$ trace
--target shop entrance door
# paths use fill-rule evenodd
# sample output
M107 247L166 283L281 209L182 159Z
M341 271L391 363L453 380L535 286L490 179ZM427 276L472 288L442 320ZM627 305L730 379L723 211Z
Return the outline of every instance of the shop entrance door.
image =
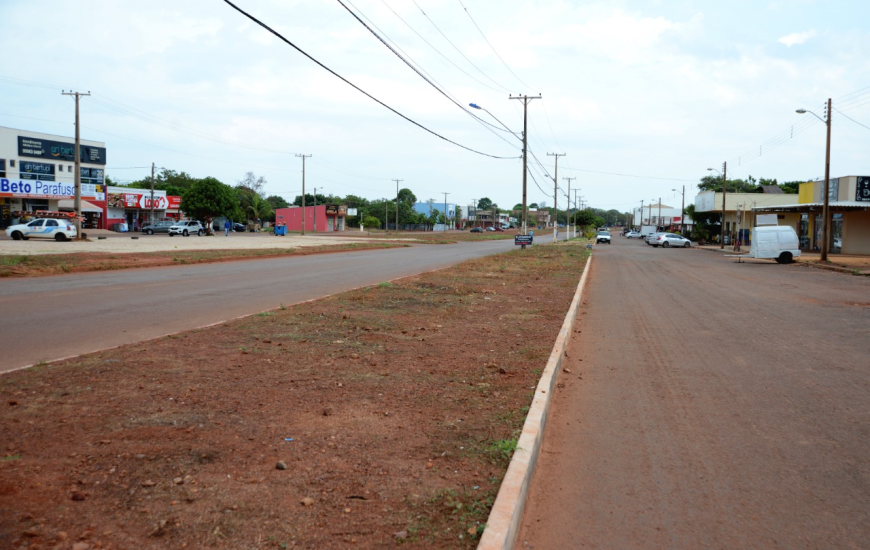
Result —
M830 249L831 253L835 253L838 254L842 252L842 240L843 218L843 214L833 214L831 222L831 236Z

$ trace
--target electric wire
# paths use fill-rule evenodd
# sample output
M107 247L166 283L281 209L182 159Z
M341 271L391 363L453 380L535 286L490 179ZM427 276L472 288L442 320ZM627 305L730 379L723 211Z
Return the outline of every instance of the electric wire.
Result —
M513 156L499 156L483 152L461 144L446 137L432 130L410 118L373 96L334 71L313 57L290 41L281 34L274 30L264 23L243 10L229 0L224 0L224 2L243 15L277 37L282 41L296 50L304 56L331 74L390 111L423 130L447 142L474 153L484 156L497 159L513 159Z
M443 90L440 84L436 84L428 73L424 76L422 69L419 69L394 48L381 36L370 27L355 13L347 7L342 0L336 1L386 47L409 67L426 82L469 116L473 117L478 122L484 124L489 127L488 130L496 129L502 131L507 131L486 121L479 117L457 101L452 95ZM510 145L502 136L495 134L498 137ZM371 22L371 20L363 14L364 17ZM354 8L362 13L355 5ZM371 26L375 26L373 22Z
M858 121L841 112L839 109L835 108L832 109L837 112L841 115L856 124L865 128L866 129L870 130L870 127L869 127Z
M470 64L480 73L494 84L502 89L503 92L509 92L509 89L494 80L490 77L478 67L458 48L434 22L417 3L415 0L412 0L414 4L424 16L451 46Z
M472 22L475 27L487 43L498 58L511 74L524 86L529 89L534 89L521 80L507 64L490 42L461 0L459 2L466 14Z
M503 90L493 87L467 72L449 58L433 45L391 7L385 0L381 0L384 5L400 20L413 32L431 48L448 62L465 75L482 85L494 91L501 93Z

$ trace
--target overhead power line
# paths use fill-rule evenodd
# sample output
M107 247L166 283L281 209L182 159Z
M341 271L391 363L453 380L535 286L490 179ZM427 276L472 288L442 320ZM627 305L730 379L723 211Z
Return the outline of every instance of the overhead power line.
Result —
M478 122L484 124L489 127L488 130L497 129L501 131L509 131L498 127L484 120L470 111L444 90L440 85L433 82L434 78L427 74L423 74L424 71L413 64L388 43L387 41L368 25L341 0L337 0L340 5L349 13L374 36L397 57L409 67L426 82L469 116L473 117ZM507 142L502 136L495 134L501 139ZM371 20L363 14L363 16L371 22ZM355 5L354 8L362 13ZM375 26L373 22L371 26Z
M499 86L505 92L509 92L510 90L494 80L470 60L447 36L434 22L417 3L415 0L412 0L414 4L420 11L423 15L452 47L472 66L485 77L497 86Z
M432 130L401 113L362 89L317 60L276 31L264 23L243 10L229 0L224 0L224 2L243 15L262 27L293 48L310 60L331 74L382 106L409 122L429 133L447 142L474 153L491 158L502 159L512 159L516 157L512 156L502 156L494 155L477 150L454 141Z
M511 74L527 89L535 89L528 85L519 78L507 64L497 51L478 25L468 10L462 2L462 0L458 0L466 14L480 34L487 43L498 58Z
M851 121L869 130L870 130L870 127L869 127L845 114L837 108L833 108L833 110L838 112L841 115Z

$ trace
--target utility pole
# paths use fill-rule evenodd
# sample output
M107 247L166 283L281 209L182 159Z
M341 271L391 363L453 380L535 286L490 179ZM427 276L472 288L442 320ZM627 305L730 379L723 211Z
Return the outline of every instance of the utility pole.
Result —
M448 219L447 214L447 195L451 193L446 192L442 192L444 195L444 206L445 226L445 233L447 229L447 223Z
M577 194L579 191L579 189L575 189L574 192L574 205L575 209L574 214L574 218L575 238L577 235L577 226L576 215L579 208L579 205L577 201Z
M474 224L472 225L476 225L478 221L477 210L477 199L472 199L472 202L474 210Z
M317 189L318 188L314 187L314 196L313 194L314 201L313 222L313 232L315 233L317 232L316 219L316 205L317 207L316 196Z
M721 215L720 238L720 249L724 250L725 219L726 205L727 181L727 161L723 163L723 198Z
M396 230L398 233L399 223L399 182L404 181L400 179L393 179L396 183L397 192L396 193Z
M155 164L156 163L152 162L151 179L151 191L150 214L150 223L153 224L154 222L154 190L155 168Z
M657 230L658 230L659 223L660 224L662 224L661 209L662 206L661 201L661 197L659 197L658 212L658 218L656 226Z
M643 211L643 206L644 200L640 200L641 204L639 215L639 222L638 226L641 227L643 226L643 217L642 219Z
M75 100L75 144L74 148L75 162L74 168L75 172L74 177L74 185L75 189L74 196L75 222L77 232L76 239L79 240L83 239L82 233L81 212L81 165L80 142L80 128L79 101L80 97L87 96L91 96L90 92L85 93L75 92L66 92L62 90L62 95L74 96Z
M388 200L384 198L385 208L385 219L384 230L388 232Z
M310 155L301 154L297 154L294 156L302 158L302 228L301 235L304 236L305 234L306 211L305 194L305 159L314 155L308 154Z
M682 197L681 218L681 235L685 237L685 184L682 187Z
M558 158L561 156L566 156L566 154L551 153L547 153L547 156L554 156L555 158L554 190L554 222L553 243L557 242L558 226L558 210L557 206L558 202Z
M570 221L569 220L570 209L571 189L571 181L578 178L574 177L564 177L563 179L568 181L568 187L567 196L569 204L568 212L566 212L566 222ZM574 228L574 237L576 237L576 225ZM570 228L568 232L570 238ZM576 204L575 207L576 210Z
M652 225L652 220L651 213L652 203L654 199L651 199L651 200L648 206L648 212L649 210L648 217L648 224L651 225Z
M826 123L827 128L826 151L825 177L823 206L823 231L820 255L820 259L823 263L827 261L829 244L830 226L829 201L830 161L831 129L832 102L829 97L827 104Z
M538 96L529 96L525 95L519 96L515 96L509 95L509 99L522 100L524 107L524 119L523 142L523 189L522 194L523 214L522 229L523 235L528 235L527 212L528 214L527 201L527 117L527 111L528 103L533 99L539 99L543 97L539 94Z

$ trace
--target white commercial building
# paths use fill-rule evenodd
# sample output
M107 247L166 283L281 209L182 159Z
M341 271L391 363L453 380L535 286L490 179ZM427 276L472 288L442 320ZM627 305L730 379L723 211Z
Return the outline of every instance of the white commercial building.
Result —
M0 228L17 222L20 217L40 211L74 211L73 200L75 196L75 142L74 138L4 127L0 127ZM83 226L87 228L103 228L106 196L104 181L106 158L105 143L82 139L80 143L81 203L84 220Z

